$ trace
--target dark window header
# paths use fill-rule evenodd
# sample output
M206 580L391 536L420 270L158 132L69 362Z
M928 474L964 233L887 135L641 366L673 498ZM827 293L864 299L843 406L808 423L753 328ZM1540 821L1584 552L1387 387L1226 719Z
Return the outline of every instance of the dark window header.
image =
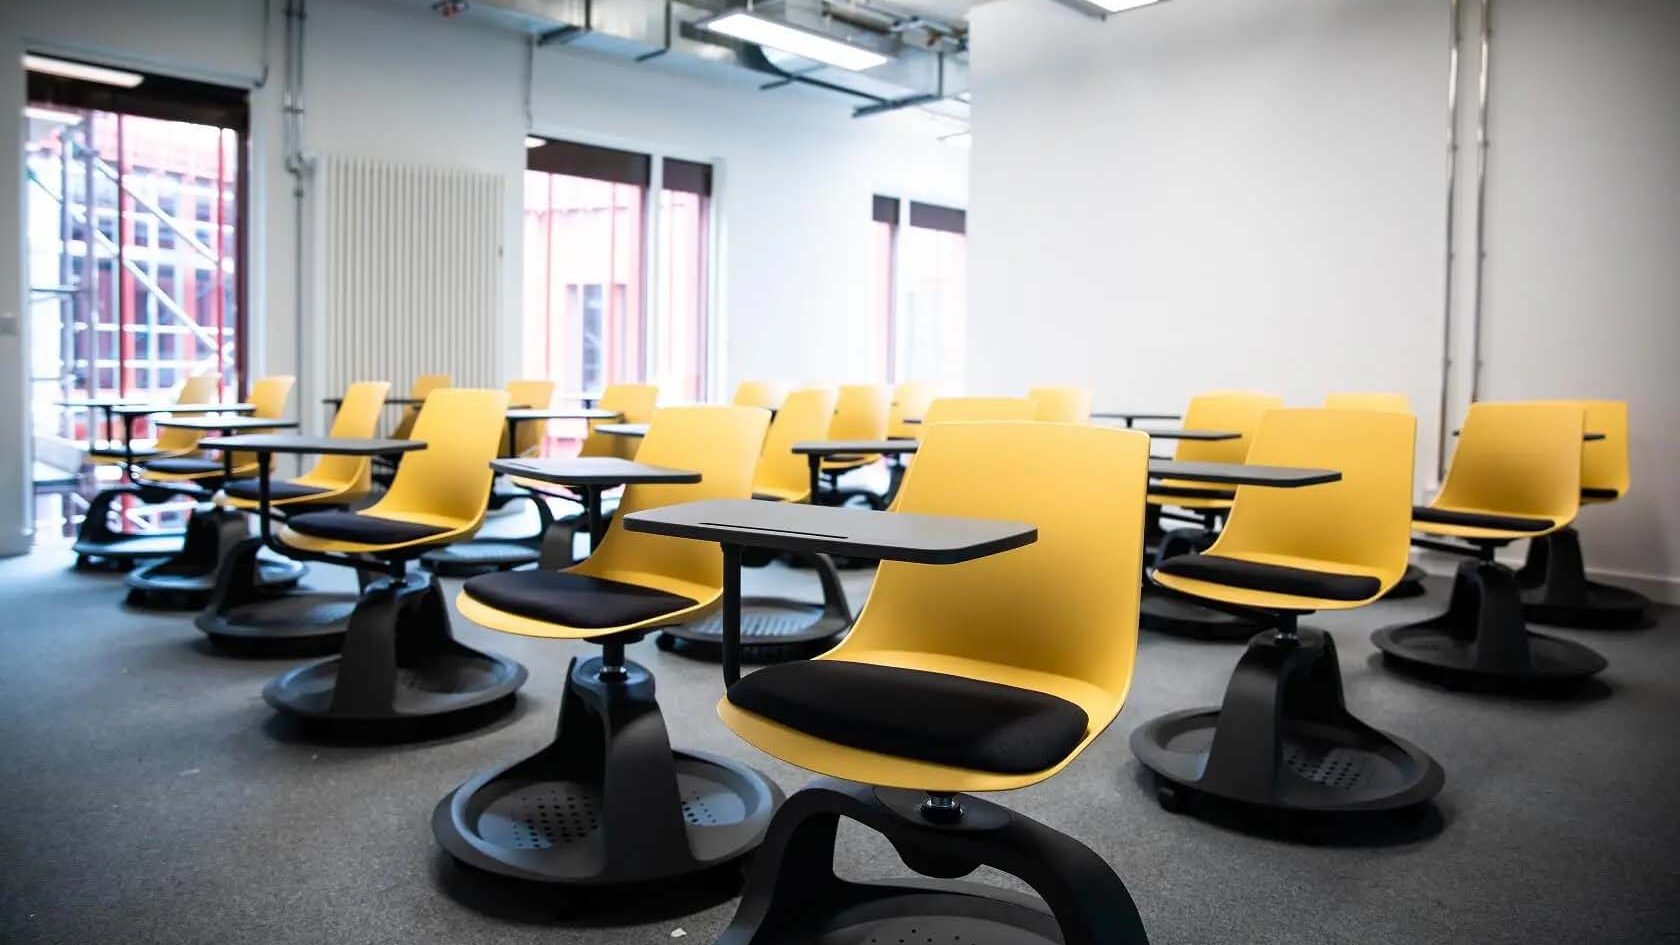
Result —
M897 198L878 195L873 195L873 221L883 223L894 224L898 223L899 202Z
M664 189L692 193L704 196L710 196L712 189L712 165L671 158L665 158L663 162L662 185Z
M249 129L247 90L143 72L144 80L133 89L33 71L27 73L27 100L33 104L75 110L92 110L127 114L157 119L215 126L243 133Z
M543 145L527 149L527 169L549 173L588 178L648 188L651 180L651 159L645 154L559 140L548 140Z
M910 226L961 234L966 233L966 211L934 205L912 202L910 206Z

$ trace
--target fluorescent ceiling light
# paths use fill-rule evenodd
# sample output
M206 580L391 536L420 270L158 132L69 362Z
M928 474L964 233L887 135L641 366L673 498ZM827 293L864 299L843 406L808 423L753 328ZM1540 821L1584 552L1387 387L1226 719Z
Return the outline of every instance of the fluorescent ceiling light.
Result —
M734 38L852 71L863 71L889 62L889 57L868 49L801 28L746 12L731 12L702 24L708 29Z
M35 55L25 54L22 59L26 70L128 88L132 88L140 84L145 77L137 73Z
M1162 0L1086 0L1109 13L1117 13L1149 5Z
M59 124L72 125L81 124L82 116L76 113L37 106L29 106L24 109L25 116L31 119Z
M528 149L540 147L548 143L546 139L534 136L526 136L524 140L525 146Z

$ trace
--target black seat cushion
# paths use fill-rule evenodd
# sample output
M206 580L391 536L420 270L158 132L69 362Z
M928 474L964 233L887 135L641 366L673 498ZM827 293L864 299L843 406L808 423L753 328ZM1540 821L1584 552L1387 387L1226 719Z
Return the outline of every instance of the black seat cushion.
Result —
M1147 491L1149 496L1172 498L1191 498L1229 500L1234 500L1236 491L1208 488L1171 485L1161 483L1150 483Z
M1071 702L1041 692L947 674L845 661L819 660L774 665L752 673L729 688L728 698L735 706L813 736L855 748L967 769L1006 774L1038 772L1064 760L1084 737L1089 721L1084 710Z
M329 492L329 490L318 487L297 484L284 480L276 480L270 482L270 497L275 501L300 499ZM227 481L223 486L223 492L232 497L254 502L259 501L259 480L255 478L241 478Z
M1582 499L1599 500L1613 500L1619 498L1621 494L1619 490L1614 489L1590 487L1583 487L1580 492Z
M1528 533L1541 532L1551 529L1555 523L1549 519L1544 519L1454 511L1420 506L1413 508L1413 520L1419 522Z
M691 608L699 602L690 598L647 587L577 574L541 570L499 572L476 577L466 582L463 589L471 597L491 607L531 619L572 627L591 629L631 625Z
M1172 557L1162 562L1155 570L1160 573L1245 589L1329 600L1349 601L1366 600L1381 591L1381 581L1371 576L1350 575L1254 562L1216 555L1194 554Z
M287 523L289 528L302 534L322 538L342 540L371 545L396 545L425 539L447 533L451 529L417 523L384 518L348 511L321 511L291 517Z
M194 457L166 457L149 461L144 464L144 470L152 472L177 475L192 475L221 474L225 468L220 460L212 460Z

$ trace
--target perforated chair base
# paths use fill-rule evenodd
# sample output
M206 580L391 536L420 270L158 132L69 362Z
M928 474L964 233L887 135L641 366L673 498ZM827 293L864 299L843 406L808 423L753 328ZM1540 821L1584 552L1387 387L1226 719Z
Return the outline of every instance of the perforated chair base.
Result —
M1271 630L1254 637L1234 672L1221 706L1174 712L1151 720L1133 731L1129 744L1135 756L1157 778L1159 801L1170 810L1184 810L1185 802L1202 794L1272 811L1343 814L1388 812L1414 806L1434 797L1444 782L1443 770L1432 758L1406 740L1379 731L1346 711L1333 641L1320 630L1302 629L1294 642Z
M209 637L212 643L231 653L253 656L289 656L322 655L338 651L360 595L353 593L288 590L272 591L261 584L261 571L269 562L261 557L262 539L250 538L235 544L222 562L206 608L194 619L195 626Z
M1175 636L1211 641L1234 642L1246 641L1269 627L1265 622L1210 608L1146 585L1140 597L1139 626L1146 629Z
M457 860L474 868L520 880L578 886L619 885L671 879L708 870L741 857L757 847L783 794L766 777L742 764L705 753L672 751L654 695L652 678L643 667L626 662L624 680L602 680L599 659L571 662L555 741L528 759L475 776L444 798L434 809L431 827L440 845Z
M535 545L511 539L472 539L428 552L419 559L424 569L440 576L457 577L468 577L495 571L508 570L537 563L542 555Z
M512 708L515 695L526 679L526 669L514 661L468 648L450 636L447 610L440 589L430 580L411 578L404 584L386 578L366 586L349 620L342 655L296 668L268 682L262 697L278 711L321 729L336 729L368 735L384 733L406 737L486 722Z
M831 612L821 605L781 598L754 597L742 599L741 645L743 661L760 664L805 658L832 647L853 623L849 614ZM662 629L655 642L660 649L711 661L722 659L722 615L714 613L696 622Z
M1428 620L1380 629L1370 637L1388 665L1455 686L1485 685L1497 688L1558 685L1583 680L1607 668L1603 656L1578 643L1527 631L1515 573L1497 562L1469 560L1459 566L1447 612Z
M1061 945L1068 942L1143 945L1148 939L1130 895L1110 866L1082 844L1024 816L978 797L956 795L962 814L956 821L929 821L920 812L923 795L824 778L794 794L777 815L754 862L738 911L716 945L863 945L867 943L956 943L962 945ZM837 826L844 817L887 838L907 866L922 876L889 882L854 882L836 877L833 863ZM1015 876L1042 898L1011 890L952 881L981 866L990 866Z

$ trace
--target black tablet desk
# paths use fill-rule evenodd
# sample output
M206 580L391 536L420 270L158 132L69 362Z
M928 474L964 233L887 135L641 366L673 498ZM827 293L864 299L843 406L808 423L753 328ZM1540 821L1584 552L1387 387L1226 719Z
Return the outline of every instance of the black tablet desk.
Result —
M701 482L700 472L650 465L612 457L579 457L568 459L509 459L492 461L491 466L495 471L519 478L575 488L583 494L592 551L598 546L604 531L601 500L603 491L622 485L663 483L668 484L691 484Z

